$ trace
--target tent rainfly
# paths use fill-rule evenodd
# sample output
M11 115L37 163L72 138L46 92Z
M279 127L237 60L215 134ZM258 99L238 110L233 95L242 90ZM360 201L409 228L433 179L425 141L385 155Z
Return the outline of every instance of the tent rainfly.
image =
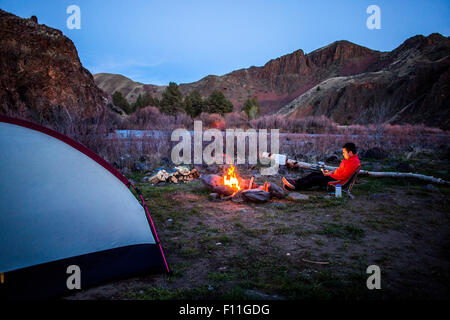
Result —
M0 115L0 297L5 299L30 299L56 297L112 280L150 272L170 272L151 217L140 192L119 172L99 156L79 143L57 132L30 122ZM130 191L130 187L134 187L142 201L142 205Z

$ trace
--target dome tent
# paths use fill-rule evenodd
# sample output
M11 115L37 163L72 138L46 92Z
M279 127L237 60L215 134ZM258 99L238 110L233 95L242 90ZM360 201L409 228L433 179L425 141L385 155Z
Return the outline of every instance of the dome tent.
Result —
M0 296L13 299L50 297L73 292L67 286L69 265L77 265L80 271L81 289L110 280L152 271L169 271L153 222L140 192L136 189L142 201L142 206L129 189L132 185L126 178L103 159L79 143L57 132L30 122L0 115L0 241L2 248L0 256Z

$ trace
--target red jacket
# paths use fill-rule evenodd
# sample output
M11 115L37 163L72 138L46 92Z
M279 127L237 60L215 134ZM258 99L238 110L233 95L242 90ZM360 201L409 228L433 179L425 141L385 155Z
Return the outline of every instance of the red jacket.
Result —
M333 179L340 180L345 180L351 177L351 176L356 170L360 164L359 157L355 154L348 159L343 159L339 167L329 176L333 178Z

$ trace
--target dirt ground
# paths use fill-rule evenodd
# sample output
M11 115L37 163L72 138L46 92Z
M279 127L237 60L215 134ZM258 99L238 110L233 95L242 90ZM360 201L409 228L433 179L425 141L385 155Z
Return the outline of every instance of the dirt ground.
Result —
M409 179L374 178L360 177L353 191L355 198L335 198L322 189L302 192L310 197L306 200L296 201L284 199L261 204L211 200L208 191L199 180L181 185L168 184L153 186L138 182L143 175L135 174L131 177L143 193L158 232L172 275L154 274L117 281L85 290L64 299L349 299L353 300L430 299L449 300L450 269L449 204L450 187ZM369 275L365 272L369 265L378 265L381 271L381 290L368 290L366 284ZM281 175L269 177L258 177L257 182L262 183L267 180L281 185ZM291 170L284 175L297 178L305 172ZM249 177L250 172L241 172L242 176Z

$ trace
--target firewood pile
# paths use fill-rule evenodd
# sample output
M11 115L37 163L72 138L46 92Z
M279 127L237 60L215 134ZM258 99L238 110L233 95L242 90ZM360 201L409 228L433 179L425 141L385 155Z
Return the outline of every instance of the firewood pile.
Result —
M152 175L144 178L144 182L145 181L151 184L156 184L162 182L168 182L176 184L180 182L187 183L185 182L190 182L200 177L198 170L194 168L194 169L190 170L189 168L182 166L178 166L180 167L176 167L168 172L164 169L161 169Z

